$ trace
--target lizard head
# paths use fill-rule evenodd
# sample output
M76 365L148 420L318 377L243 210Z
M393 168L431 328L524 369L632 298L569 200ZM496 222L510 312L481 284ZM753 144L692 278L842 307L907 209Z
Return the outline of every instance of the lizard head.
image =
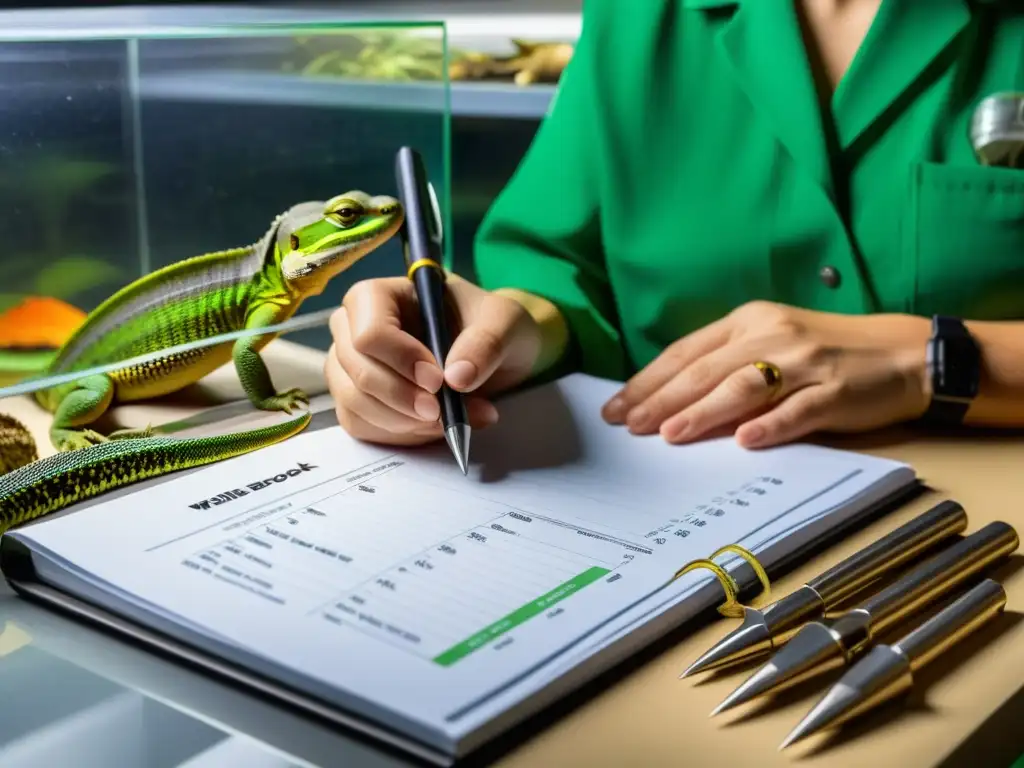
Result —
M282 276L289 286L303 295L316 295L322 292L329 281L392 237L401 228L405 214L398 199L388 196L372 196L360 191L351 191L324 202L301 203L285 213L277 229L277 248Z

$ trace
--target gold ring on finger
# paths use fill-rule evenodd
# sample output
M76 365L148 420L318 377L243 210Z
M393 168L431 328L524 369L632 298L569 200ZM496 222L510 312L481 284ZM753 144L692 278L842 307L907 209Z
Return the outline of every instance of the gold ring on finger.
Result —
M752 364L761 374L769 391L770 397L775 397L778 393L782 386L783 380L782 373L778 366L766 361L757 361Z

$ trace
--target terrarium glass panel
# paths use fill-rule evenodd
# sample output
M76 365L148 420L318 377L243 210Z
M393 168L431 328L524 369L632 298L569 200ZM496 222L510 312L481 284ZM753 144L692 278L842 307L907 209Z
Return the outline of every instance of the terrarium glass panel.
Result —
M56 351L76 332L88 314L138 278L161 279L160 271L193 256L260 244L277 216L302 201L326 201L354 189L373 195L396 195L395 152L411 145L423 155L445 224L449 218L449 105L446 34L443 24L317 24L204 27L114 36L93 30L75 40L56 35L0 36L0 237L6 245L0 289L0 388L0 397L17 393L49 373L79 372L77 365L52 366ZM368 277L403 274L400 238L396 235L330 281L320 295L307 298L285 332L291 340L322 348L330 344L326 318L352 283Z

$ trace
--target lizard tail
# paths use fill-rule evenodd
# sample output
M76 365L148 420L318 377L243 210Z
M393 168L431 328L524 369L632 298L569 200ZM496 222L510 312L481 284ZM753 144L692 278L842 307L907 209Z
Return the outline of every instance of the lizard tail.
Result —
M284 440L302 431L312 418L310 412L306 411L297 417L280 424L230 434L184 438L159 436L118 439L71 451L62 452L40 459L0 476L0 532L118 488L174 472L201 466L243 454Z

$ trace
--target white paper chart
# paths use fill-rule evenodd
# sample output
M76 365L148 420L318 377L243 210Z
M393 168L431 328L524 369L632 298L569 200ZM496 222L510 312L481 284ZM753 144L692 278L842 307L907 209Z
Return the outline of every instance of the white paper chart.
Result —
M475 495L447 496L444 504L416 503L437 494L437 487L406 471L403 460L387 457L308 492L278 502L254 516L241 512L223 527L232 537L184 556L182 565L281 605L297 607L310 618L354 628L442 665L451 665L487 643L502 643L502 636L537 615L557 616L557 603L605 577L613 578L616 568L711 526L725 524L728 508L744 511L784 484L781 478L758 476L641 535L585 527Z

